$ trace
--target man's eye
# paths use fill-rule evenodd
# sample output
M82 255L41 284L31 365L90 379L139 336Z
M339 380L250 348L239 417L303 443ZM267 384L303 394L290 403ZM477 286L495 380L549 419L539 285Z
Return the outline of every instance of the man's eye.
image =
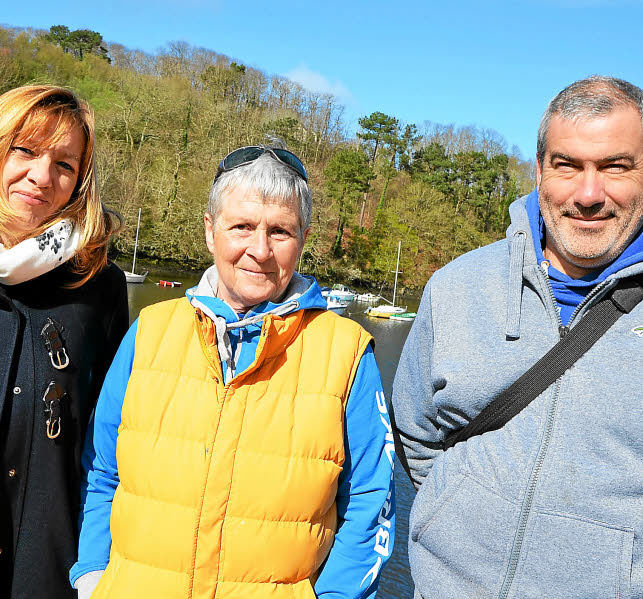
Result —
M272 236L279 238L286 238L291 236L291 234L288 230L281 228L276 228L272 230Z
M626 165L619 163L612 163L614 164L609 164L604 167L603 170L609 173L621 173L626 171L627 169Z
M246 231L250 230L250 228L248 224L237 224L233 226L232 229L238 231Z

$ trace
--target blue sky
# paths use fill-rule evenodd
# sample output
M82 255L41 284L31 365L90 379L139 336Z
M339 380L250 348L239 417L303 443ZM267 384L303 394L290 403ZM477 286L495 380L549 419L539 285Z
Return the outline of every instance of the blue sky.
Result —
M516 143L525 158L534 156L537 125L549 99L568 83L591 74L606 74L624 78L643 87L643 0L605 0L437 1L327 0L323 2L200 0L111 0L107 2L33 0L27 3L6 2L0 15L2 24L46 29L55 24L98 31L107 40L154 53L170 41L180 40L216 51L271 74L286 75L308 87L334 93L346 107L347 122L355 128L357 118L378 110L410 123L434 122L494 129L505 137L510 147Z

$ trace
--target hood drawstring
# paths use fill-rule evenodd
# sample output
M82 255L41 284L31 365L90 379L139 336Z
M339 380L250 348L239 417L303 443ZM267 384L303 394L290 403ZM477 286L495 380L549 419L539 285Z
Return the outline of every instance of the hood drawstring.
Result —
M241 331L234 355L233 356L232 347L228 331L259 323L268 315L278 316L282 316L298 309L299 307L299 302L292 300L276 307L268 312L255 314L242 320L230 323L226 322L225 318L211 313L207 314L213 319L217 340L217 349L221 363L226 365L225 381L231 380L235 375L236 365L240 356L242 344Z
M527 236L524 231L518 231L514 235L510 242L510 263L508 287L507 302L506 331L506 337L509 339L520 339L520 324L522 293L522 283L526 244Z

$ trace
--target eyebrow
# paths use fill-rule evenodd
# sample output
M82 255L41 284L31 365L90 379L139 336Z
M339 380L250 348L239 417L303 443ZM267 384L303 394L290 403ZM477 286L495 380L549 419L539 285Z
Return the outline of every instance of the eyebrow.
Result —
M608 156L595 161L599 164L605 164L613 162L627 162L631 166L635 165L635 160L633 156L629 154L617 154ZM550 155L550 165L557 159L573 163L579 163L578 159L564 154L560 152L555 152Z
M68 153L64 152L61 156L66 159L74 159L78 161L82 160L81 159L81 157L77 155L72 153Z
M77 155L73 153L62 150L60 150L60 158L65 159L73 159L79 162L82 160L82 155ZM22 139L16 138L10 147L18 147L23 146L30 145L34 143L31 138ZM45 146L44 145L45 149L50 149L51 146Z
M632 166L635 164L635 160L633 156L629 154L617 154L610 156L606 157L600 161L601 163L620 162L626 162Z
M568 162L577 162L575 159L570 156L564 154L559 152L555 152L550 154L549 159L551 165L555 160L559 159Z

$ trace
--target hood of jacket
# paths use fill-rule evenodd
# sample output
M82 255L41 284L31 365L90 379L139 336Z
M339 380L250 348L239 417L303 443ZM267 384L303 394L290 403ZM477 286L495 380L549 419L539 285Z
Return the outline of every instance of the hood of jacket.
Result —
M265 301L253 307L244 314L239 314L227 303L216 296L219 278L217 267L213 265L204 272L198 285L186 291L186 295L192 306L199 309L214 322L217 336L217 347L225 382L243 371L253 362L263 320L269 315L282 317L304 309L327 309L327 303L315 279L295 272L280 302Z
M507 311L507 337L515 339L520 338L520 314L523 279L531 282L545 275L538 265L544 260L542 249L542 241L544 233L544 226L538 205L538 193L536 189L528 195L515 200L509 207L511 223L507 230L506 237L509 249L509 271ZM643 227L624 251L612 262L593 276L575 280L568 278L571 287L585 287L584 296L592 289L599 286L605 291L609 290L622 278L643 274Z

